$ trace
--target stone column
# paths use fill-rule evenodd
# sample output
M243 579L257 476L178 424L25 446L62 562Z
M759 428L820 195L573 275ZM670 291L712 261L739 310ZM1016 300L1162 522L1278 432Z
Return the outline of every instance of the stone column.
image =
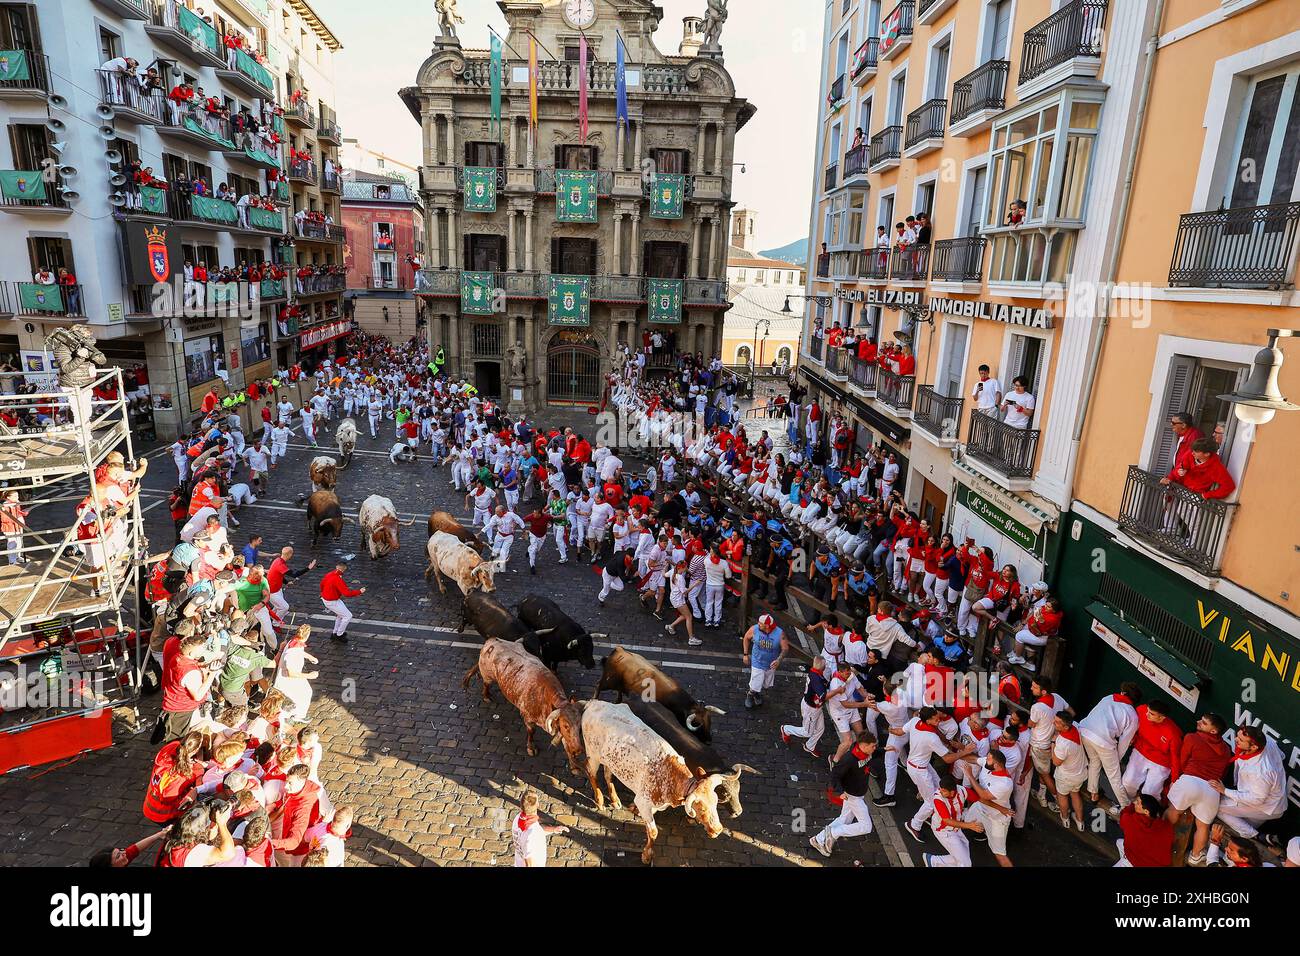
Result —
M698 264L699 248L700 219L697 217L692 220L690 245L688 259L687 278L697 278L699 274Z
M708 220L708 232L706 250L705 277L711 280L716 278L715 271L715 248L717 237L719 218L713 217Z
M624 262L622 242L622 221L624 216L623 212L615 212L613 217L614 237L613 241L614 249L614 274L626 276L627 272L624 268Z
M464 364L461 359L460 328L460 317L458 313L450 315L449 319L450 331L450 347L448 351L448 357L454 364L453 372L459 374L463 372Z
M534 254L534 229L535 207L529 207L524 213L525 245L525 271L532 272L537 272Z
M459 165L456 147L455 117L454 114L447 114L447 142L448 146L447 159L447 165L455 166Z
M421 121L422 129L422 143L423 165L428 166L436 165L436 125L437 115L425 109L422 113Z
M454 206L448 208L449 234L448 233L449 269L462 269L462 257L460 253L461 240L458 233L457 212Z
M426 218L426 231L428 235L428 243L429 249L427 261L430 268L438 268L442 266L440 232L441 234L441 211L438 207L434 207L429 210L429 214Z
M725 176L723 163L724 163L725 123L716 123L717 137L715 145L715 157L713 174L719 176Z
M630 252L631 262L630 275L642 275L640 232L640 222L641 218L639 213L634 212L631 216L631 248Z
M642 119L637 117L635 132L635 153L633 160L632 168L640 172L643 156L643 140Z
M701 122L698 127L697 142L697 148L695 162L695 167L698 171L703 172L705 164L705 150L707 138L707 123Z
M617 170L624 170L626 167L623 148L624 144L624 128L622 123L616 120L615 130L614 151L615 163L613 168Z

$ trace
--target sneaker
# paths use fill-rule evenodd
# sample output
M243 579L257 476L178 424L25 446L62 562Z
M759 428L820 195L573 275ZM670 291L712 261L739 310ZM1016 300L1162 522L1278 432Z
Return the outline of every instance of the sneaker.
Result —
M1046 807L1048 806L1046 787L1041 787L1036 794L1037 801L1041 807Z
M782 728L779 732L783 744L789 745L789 734Z
M332 634L330 639L335 642L346 644L348 643L348 636L346 632L342 634L336 635Z
M895 795L889 794L883 794L872 801L875 806L883 808L896 806L897 801Z
M702 646L704 642L700 638L692 636L688 640L688 646L696 646L694 647Z
M529 569L531 575L536 575L537 571L535 566L530 564Z
M815 758L820 758L824 755L817 749L811 749L804 747L805 752Z
M929 868L931 867L931 854L927 853L922 853L921 856L924 867Z
M1106 810L1107 815L1112 819L1119 819L1122 809L1117 803L1112 803Z
M747 709L752 709L755 707L754 694L750 692L746 694L744 705Z
M602 607L605 606L606 600L603 598L598 597L598 602Z
M667 624L664 626L664 630L671 635L675 636L676 634L673 625Z
M1189 853L1186 859L1187 865L1191 867L1203 867L1207 865L1208 860L1207 853L1195 854Z
M1027 671L1031 672L1031 673L1036 671L1036 665L1032 662L1027 660L1023 660L1020 665Z
M904 823L904 827L911 837L919 843L924 843L924 838L918 830L913 827L910 820Z
M1071 818L1068 816L1059 816L1058 814L1061 825L1068 830L1071 824Z
M755 706L761 706L763 703L763 697L762 693L754 693L755 702Z
M1045 805L1048 810L1059 814L1060 807L1057 801L1053 799L1049 799Z
M568 563L568 561L567 556L566 558L561 558L557 563L562 565Z
M1084 832L1084 824L1082 819L1075 818L1075 823L1076 829L1080 832Z
M1006 659L1009 664L1022 665L1026 662L1024 658L1013 653L1008 655Z
M831 855L831 849L821 840L819 835L815 835L809 839L810 845L825 857L829 858Z

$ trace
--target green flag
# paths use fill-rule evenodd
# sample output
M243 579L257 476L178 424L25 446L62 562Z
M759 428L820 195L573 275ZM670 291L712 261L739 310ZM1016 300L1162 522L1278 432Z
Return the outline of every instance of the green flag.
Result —
M191 38L195 43L204 47L212 53L219 53L220 49L216 29L209 23L180 3L175 5L178 12L178 24L181 31Z
M670 324L681 324L682 301L684 284L682 280L649 278L648 283L648 320L653 323Z
M30 67L26 50L0 50L0 81L24 81L31 80Z
M235 65L237 70L267 90L274 90L274 81L269 71L244 50L235 48Z
M259 293L262 298L280 298L284 296L284 284L281 280L267 279L261 279L260 284Z
M685 185L685 177L681 174L656 173L652 180L650 200L650 217L660 219L682 219Z
M25 171L3 170L0 174L0 194L9 199L33 201L46 201L47 194L41 171Z
M495 273L463 271L461 275L461 310L463 314L482 315L494 314Z
M221 200L208 196L194 195L190 197L191 210L194 217L203 221L230 225L238 222L238 216L235 206L227 200Z
M141 207L143 212L155 215L167 215L166 192L155 187L143 186L140 191Z
M496 180L497 171L495 167L468 166L463 169L463 209L468 212L490 213L495 212L497 207Z
M284 228L283 216L281 212L268 210L257 207L250 207L248 211L248 220L251 227L282 232Z
M549 325L590 326L590 276L577 276L550 275L549 280Z
M21 306L26 310L60 313L64 311L63 297L60 288L56 285L46 285L25 282L19 284Z
M491 53L490 75L491 93L491 122L490 131L494 140L500 143L501 137L502 101L502 83L503 63L501 39L493 32L490 39Z
M218 144L226 150L234 151L236 148L233 142L226 138L205 128L190 117L187 116L183 118L183 125L186 129Z
M555 177L557 210L556 214L557 222L594 223L598 222L597 207L597 173L592 171L556 170Z

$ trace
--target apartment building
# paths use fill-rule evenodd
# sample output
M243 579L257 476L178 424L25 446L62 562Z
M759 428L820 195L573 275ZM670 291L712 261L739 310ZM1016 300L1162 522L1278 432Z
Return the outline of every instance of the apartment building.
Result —
M442 37L403 98L422 130L421 192L426 212L426 285L418 295L428 303L430 341L445 348L451 371L468 376L484 395L503 396L505 350L522 342L528 356L525 384L505 397L518 408L555 404L589 405L600 398L613 353L622 342L637 348L646 329L673 330L679 349L718 354L728 302L726 272L735 136L756 110L736 92L721 51L700 51L700 19L687 18L676 54L664 54L655 43L663 9L648 1L545 5L508 0L500 4L510 28L503 37L500 133L492 128L490 52ZM587 44L588 125L584 135L579 122L582 40ZM618 121L618 43L625 45L627 122ZM530 82L530 42L536 40L536 78ZM536 90L536 123L531 122L530 87Z
M414 294L423 264L425 230L420 195L402 179L350 170L344 174L343 223L347 236L347 297L355 324L367 332L387 335L395 341L405 341L425 326Z
M48 368L43 343L50 328L79 321L92 327L107 355L125 367L144 369L152 406L139 408L141 426L166 436L183 426L206 391L221 380L234 392L279 364L291 364L323 336L317 326L339 321L343 283L296 282L299 267L342 262L342 228L322 221L337 216L338 177L333 158L341 137L333 111L332 57L340 43L304 0L226 0L197 7L170 0L70 0L60 3L0 3L0 116L8 131L0 150L0 211L8 228L0 231L0 350L30 369ZM275 262L288 270L284 279L192 289L185 286L186 263L212 272ZM175 107L168 93L185 85L204 96L195 110ZM274 136L247 136L243 118L252 116L274 130ZM52 288L41 280L62 268L75 280ZM158 86L147 90L134 75L150 69ZM131 73L114 72L127 58L138 61ZM136 170L149 170L153 183L137 183ZM304 157L298 164L287 163L290 146ZM266 208L240 199L266 197ZM237 38L241 49L232 51L226 39Z

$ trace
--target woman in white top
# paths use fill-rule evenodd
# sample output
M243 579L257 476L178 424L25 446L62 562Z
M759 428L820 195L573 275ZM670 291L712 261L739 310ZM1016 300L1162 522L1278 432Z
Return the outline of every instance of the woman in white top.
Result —
M1028 380L1023 376L1018 376L1013 379L1013 391L1004 398L1001 406L1005 413L1004 422L1009 426L1021 429L1028 429L1032 421L1035 407L1035 398L1028 390Z
M318 677L318 671L305 671L306 662L318 663L318 659L306 652L306 645L311 633L310 625L301 625L294 637L282 648L278 664L274 687L285 695L290 706L285 709L286 719L305 720L312 698L311 681Z

